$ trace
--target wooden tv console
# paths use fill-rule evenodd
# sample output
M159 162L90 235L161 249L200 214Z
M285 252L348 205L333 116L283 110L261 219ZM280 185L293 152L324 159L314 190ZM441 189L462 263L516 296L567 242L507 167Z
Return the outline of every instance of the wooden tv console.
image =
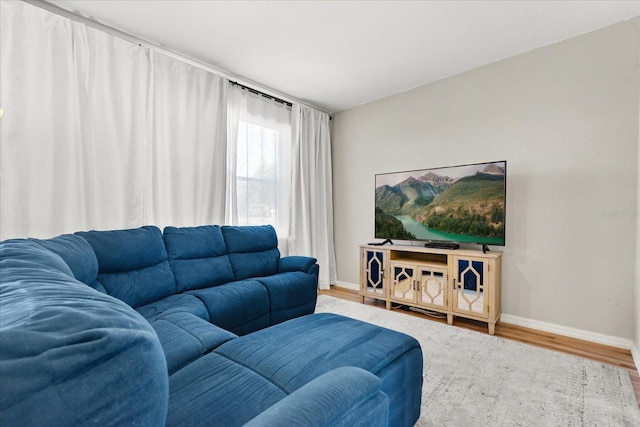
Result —
M360 245L360 298L362 303L368 297L386 301L386 308L390 309L392 304L401 304L426 310L446 314L448 324L452 324L454 315L486 322L491 336L495 331L495 325L501 316L501 259L502 253L493 251L485 253L481 251L439 249L414 246L392 245L388 246Z

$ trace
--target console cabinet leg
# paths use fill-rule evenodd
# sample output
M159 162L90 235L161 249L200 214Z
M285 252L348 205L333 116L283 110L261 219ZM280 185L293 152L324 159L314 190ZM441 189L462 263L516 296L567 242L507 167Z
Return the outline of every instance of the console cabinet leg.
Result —
M447 314L447 323L450 325L454 324L453 323L453 315L451 314Z
M389 310L391 309L391 302L387 300L386 303L386 309Z
M495 323L488 323L489 334L492 335L496 334L495 333Z

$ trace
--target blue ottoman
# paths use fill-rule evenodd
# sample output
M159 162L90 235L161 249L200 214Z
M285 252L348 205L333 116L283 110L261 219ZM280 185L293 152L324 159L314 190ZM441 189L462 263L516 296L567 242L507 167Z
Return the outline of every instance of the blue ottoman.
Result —
M285 392L289 394L315 378L333 369L344 366L356 366L377 375L382 381L382 390L389 397L389 417L387 425L397 427L414 425L420 415L423 363L422 351L418 342L411 336L339 315L323 313L304 316L228 341L217 348L214 352L241 364L268 379Z

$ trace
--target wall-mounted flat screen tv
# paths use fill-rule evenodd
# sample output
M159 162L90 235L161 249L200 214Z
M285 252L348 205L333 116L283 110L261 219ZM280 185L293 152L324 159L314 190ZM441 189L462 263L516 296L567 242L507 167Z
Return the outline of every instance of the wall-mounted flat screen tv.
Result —
M375 237L380 239L403 240L415 240L505 246L506 161L491 162L380 174L375 175Z

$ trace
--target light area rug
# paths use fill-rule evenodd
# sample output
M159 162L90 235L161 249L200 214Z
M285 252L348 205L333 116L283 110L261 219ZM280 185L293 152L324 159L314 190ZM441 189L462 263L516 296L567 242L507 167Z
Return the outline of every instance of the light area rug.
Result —
M423 386L421 415L415 426L492 426L560 426L564 427L583 426L640 426L640 412L628 372L616 367L561 353L405 314L340 299L325 295L319 295L316 312L329 312L347 316L411 335L420 342L424 355Z

